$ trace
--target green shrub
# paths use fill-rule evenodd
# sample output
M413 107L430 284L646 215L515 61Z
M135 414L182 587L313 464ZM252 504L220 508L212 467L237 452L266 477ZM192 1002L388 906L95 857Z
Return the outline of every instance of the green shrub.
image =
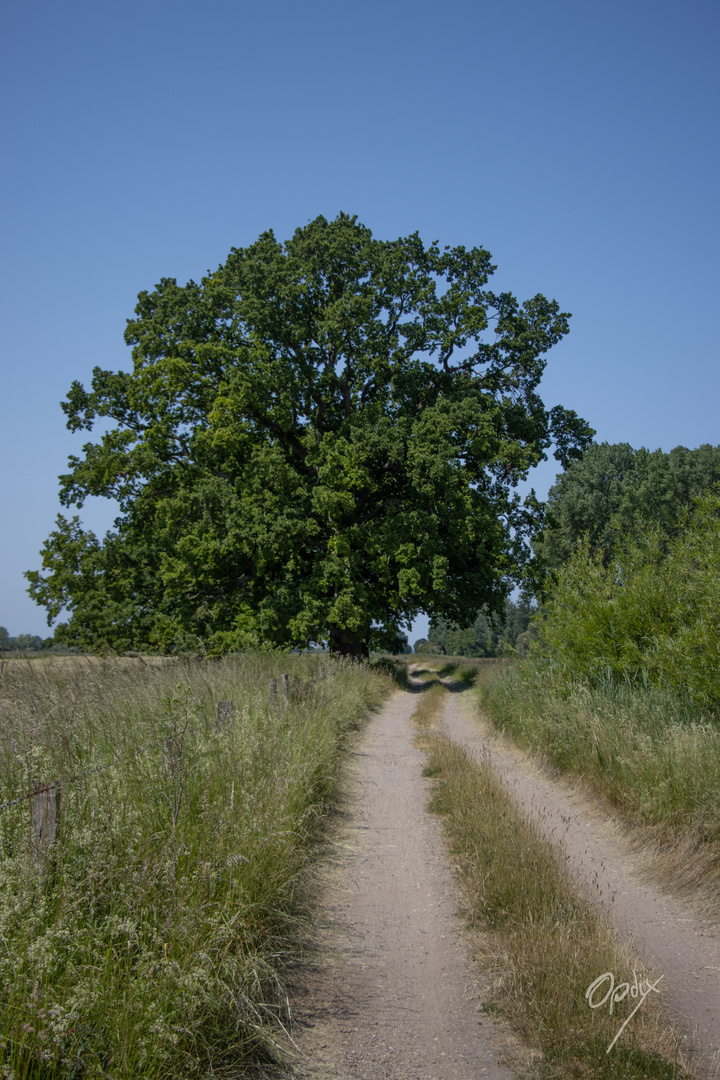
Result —
M713 495L699 500L696 511L680 534L668 541L659 526L627 539L608 561L601 552L592 553L585 542L561 571L538 624L538 649L553 665L557 674L571 681L589 679L597 683L609 679L616 683L650 683L689 700L696 708L712 712L720 708L720 497Z

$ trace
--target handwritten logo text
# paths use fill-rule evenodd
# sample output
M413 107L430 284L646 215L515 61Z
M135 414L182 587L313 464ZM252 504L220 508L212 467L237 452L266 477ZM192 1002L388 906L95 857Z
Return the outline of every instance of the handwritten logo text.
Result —
M593 981L587 989L585 995L591 1009L599 1008L608 1004L610 1016L616 1004L628 997L638 1000L636 1005L619 1029L606 1051L608 1054L628 1023L643 1003L650 992L661 993L656 988L664 976L662 976L653 983L646 979L644 990L642 978L639 982L636 974L633 970L633 982L616 984L613 972L606 972ZM607 985L604 996L600 997L603 990Z

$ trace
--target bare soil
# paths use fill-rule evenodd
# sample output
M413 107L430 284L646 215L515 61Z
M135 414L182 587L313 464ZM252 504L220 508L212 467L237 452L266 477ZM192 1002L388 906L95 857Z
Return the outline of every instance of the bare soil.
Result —
M608 806L582 792L580 787L550 776L531 758L493 732L476 714L469 694L449 693L444 714L445 733L475 755L488 755L495 770L513 796L552 841L563 849L573 878L604 911L623 938L628 939L646 966L662 977L662 1001L675 1024L685 1032L695 1067L707 1076L720 1076L720 927L716 921L701 917L686 900L680 899L647 880L648 865Z
M295 1075L306 1080L508 1080L527 1062L527 1054L505 1026L481 1011L488 978L470 958L473 951L456 914L463 903L453 878L440 823L426 812L429 782L421 777L425 757L414 745L414 731L409 721L418 698L412 693L397 693L371 723L353 752L347 813L338 831L332 859L323 870L321 907L314 953L298 975L293 992L297 1053ZM565 854L574 877L632 944L648 968L663 976L661 998L694 1047L693 1065L706 1076L720 1077L720 927L644 880L644 862L607 809L574 787L543 772L537 763L497 736L476 716L471 695L448 693L444 717L445 733L475 755L489 755L494 768L517 800Z
M509 1030L479 1011L483 995L482 976L470 960L470 950L455 913L461 903L445 850L441 824L426 812L428 782L421 777L425 756L413 746L414 731L409 721L418 699L413 693L397 693L375 718L354 750L351 782L353 807L337 838L334 864L327 869L319 945L313 966L299 973L292 1000L296 1024L293 1034L302 1055L296 1066L296 1076L326 1080L510 1080L515 1074L500 1062L516 1044Z

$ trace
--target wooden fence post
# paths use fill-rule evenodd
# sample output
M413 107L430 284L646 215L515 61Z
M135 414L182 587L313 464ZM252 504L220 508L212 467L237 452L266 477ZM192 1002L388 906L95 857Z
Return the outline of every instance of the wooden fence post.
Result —
M280 696L282 696L282 701L284 706L288 706L289 696L289 679L287 674L282 674L279 679L273 678L269 680L269 701L271 706L276 705Z
M56 838L60 813L61 797L61 788L56 780L44 785L38 785L30 796L33 861L37 860L38 856L46 854Z
M217 703L216 722L216 726L221 726L232 719L234 708L232 701L220 701Z

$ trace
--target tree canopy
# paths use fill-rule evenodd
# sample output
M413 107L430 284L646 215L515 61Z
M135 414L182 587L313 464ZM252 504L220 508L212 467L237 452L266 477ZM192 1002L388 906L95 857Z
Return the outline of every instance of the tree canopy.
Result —
M706 444L692 450L679 446L666 454L661 450L634 449L627 443L614 444L602 443L589 446L582 458L570 461L551 488L547 499L545 528L533 541L540 572L556 571L565 564L582 543L586 542L591 553L600 553L606 560L625 534L635 531L637 525L657 523L666 531L674 531L696 499L720 483L720 448Z
M163 279L152 292L142 292L125 336L133 351L133 372L94 369L90 389L74 381L63 407L71 431L91 430L97 422L110 429L72 458L60 484L63 505L81 507L87 495L111 497L120 505L114 529L101 539L62 514L43 549L43 571L28 572L31 596L46 607L51 622L69 608L70 620L58 627L58 639L87 648L204 648L217 651L263 644L299 647L315 640L354 657L392 641L421 610L466 625L483 605L498 610L525 557L540 508L532 495L523 504L513 490L555 442L555 456L565 465L588 444L594 432L574 413L558 405L548 410L537 393L548 350L568 332L568 315L540 294L525 302L485 288L495 268L486 249L424 245L417 234L382 242L353 217L342 214L332 222L320 216L282 244L268 231L246 249L232 249L226 262L198 283Z

